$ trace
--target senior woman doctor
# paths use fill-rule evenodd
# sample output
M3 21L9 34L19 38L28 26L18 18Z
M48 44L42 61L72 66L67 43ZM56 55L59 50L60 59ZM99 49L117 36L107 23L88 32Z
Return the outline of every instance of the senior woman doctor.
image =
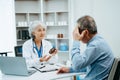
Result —
M44 39L46 32L46 27L42 22L38 21L33 21L29 26L29 33L31 37L31 39L26 41L23 45L23 57L25 57L27 64L29 67L32 66L34 66L42 62L46 62L55 63L58 61L58 56L57 53L56 55L57 51L56 49L50 56L49 51L52 47L52 45L49 41L45 40Z

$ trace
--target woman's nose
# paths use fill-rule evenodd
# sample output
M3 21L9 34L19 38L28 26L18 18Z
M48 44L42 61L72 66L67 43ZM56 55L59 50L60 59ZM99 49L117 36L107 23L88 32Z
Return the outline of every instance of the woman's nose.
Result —
M45 31L41 31L41 34L45 34Z

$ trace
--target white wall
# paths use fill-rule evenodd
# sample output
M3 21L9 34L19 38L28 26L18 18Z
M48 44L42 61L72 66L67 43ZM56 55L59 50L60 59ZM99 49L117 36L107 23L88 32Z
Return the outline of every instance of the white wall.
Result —
M120 43L120 36L119 38L120 30L119 32L120 28L119 26L120 20L120 8L119 10L120 4L120 0L71 0L72 5L71 6L71 12L72 10L71 16L72 20L71 21L71 26L74 26L70 28L71 32L70 30L71 33L75 25L76 20L80 17L84 15L90 15L94 17L96 21L98 27L98 31L107 41L110 45L115 55L116 56L120 56L120 51L119 47ZM0 11L1 9L0 16L0 34L0 52L5 51L14 51L14 45L16 44L16 40L15 35L16 37L15 27L15 23L14 6L14 0L1 0L0 3ZM15 53L11 54L14 55L14 54Z
M72 26L73 26L71 30L73 30L75 25L76 25L76 23L77 19L85 15L89 15L93 16L93 0L72 0L73 6L72 4L73 8L73 12L72 10L73 14L73 21L71 22L73 22ZM81 43L81 47L82 53L85 49L86 45Z
M120 28L119 26L120 20L119 21L120 17L120 8L119 10L120 4L120 0L74 0L73 2L74 6L73 4L74 10L73 8L74 15L73 13L74 17L73 16L74 20L73 22L74 22L80 17L84 15L89 15L93 17L94 17L95 20L97 24L98 28L98 32L104 37L111 47L113 51L115 56L120 56L120 48L119 50L120 42L120 36L119 38L120 30L119 32Z
M14 45L16 44L15 33L15 22L14 7L14 0L0 0L0 52L8 51L12 51L13 52L14 50ZM11 55L9 56L14 56L14 53L10 53L8 56Z
M96 20L98 27L99 34L100 32L110 45L115 55L116 56L120 56L120 36L119 38L120 30L120 8L119 10L120 6L120 0L94 0L94 8L93 13L94 11L94 16Z

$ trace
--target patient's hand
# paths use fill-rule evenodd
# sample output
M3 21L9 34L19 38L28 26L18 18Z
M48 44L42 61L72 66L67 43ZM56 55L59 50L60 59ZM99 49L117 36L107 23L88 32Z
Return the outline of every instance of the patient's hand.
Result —
M63 67L59 69L58 68L57 74L62 73L68 73L69 72L69 68L67 67Z

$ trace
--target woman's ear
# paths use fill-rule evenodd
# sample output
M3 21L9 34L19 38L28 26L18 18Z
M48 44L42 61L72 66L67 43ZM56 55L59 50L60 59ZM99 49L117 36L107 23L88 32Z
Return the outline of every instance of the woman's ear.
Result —
M31 36L34 40L35 38L34 32L32 32Z
M35 39L35 36L32 34L31 33L31 38Z
M36 34L34 33L36 32L32 32L32 35Z

